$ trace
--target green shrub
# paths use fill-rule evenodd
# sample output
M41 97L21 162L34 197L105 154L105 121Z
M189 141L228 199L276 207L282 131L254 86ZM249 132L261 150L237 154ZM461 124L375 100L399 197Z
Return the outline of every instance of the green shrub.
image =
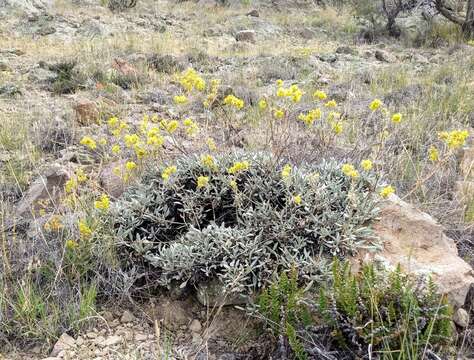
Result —
M219 156L213 160L212 170L196 156L181 159L176 165L177 171L167 182L162 179L161 169L149 173L139 185L129 190L117 205L117 232L121 242L122 254L130 269L141 270L143 275L156 280L161 285L170 286L174 280L184 286L217 277L230 288L241 291L250 291L263 286L273 273L287 269L296 263L300 273L313 278L321 269L322 258L352 254L362 247L374 246L375 240L368 225L377 213L375 198L372 191L376 180L366 173L354 180L344 175L339 164L325 161L314 168L304 167L299 169L286 167L287 173L282 175L282 163L264 154L243 153ZM248 161L248 169L232 175L227 171L236 163ZM209 182L200 189L197 178L205 175Z
M284 274L260 295L257 308L269 329L274 333L286 336L289 344L298 359L304 359L310 354L320 353L328 354L327 359L349 359L370 357L380 359L429 359L436 352L445 353L451 342L452 333L451 310L444 296L437 295L435 285L430 281L414 280L401 272L399 268L391 271L376 268L373 264L365 265L359 273L352 273L349 264L334 260L332 273L326 285L313 287L306 292L299 286L296 272L290 272L290 276ZM325 347L318 348L318 344L325 344Z
M349 348L361 356L366 353L370 344L374 353L384 359L422 359L426 357L426 350L439 349L451 342L451 310L445 297L437 295L435 286L429 279L426 284L422 282L417 283L401 272L399 268L390 272L378 270L373 264L364 266L359 274L353 274L348 263L343 264L336 260L333 264L332 282L330 286L320 290L318 298L318 313L338 339L341 346Z

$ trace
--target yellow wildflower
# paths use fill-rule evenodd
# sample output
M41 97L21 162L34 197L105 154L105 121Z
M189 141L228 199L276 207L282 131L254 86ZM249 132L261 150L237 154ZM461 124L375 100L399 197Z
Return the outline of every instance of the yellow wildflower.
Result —
M341 122L335 122L332 126L332 128L335 134L338 135L343 132L343 126Z
M188 102L188 98L184 95L176 95L178 96L174 96L174 102L179 105L184 104L186 104Z
M260 110L264 110L266 109L268 105L266 100L265 99L261 99L260 101L259 99L258 106Z
M232 189L234 192L238 190L238 186L236 181L235 180L231 180L230 182L229 180L229 185Z
M376 111L378 109L382 106L382 101L379 99L375 99L370 103L369 107L372 111Z
M137 157L140 158L144 157L145 156L147 152L141 143L137 143L134 147L134 151Z
M380 194L381 197L383 198L387 198L396 191L395 190L390 184L389 186L385 186L385 187L381 189Z
M130 148L137 144L139 141L139 136L136 134L128 134L124 136L125 145Z
M67 250L72 250L76 248L77 246L78 248L78 243L75 241L70 239L66 241L65 246Z
M201 158L201 164L206 167L212 170L216 170L217 168L214 158L212 155L206 154L208 155L203 155Z
M119 121L117 117L111 117L107 122L109 127L114 128L115 128L119 125Z
M186 128L186 131L187 135L191 136L196 134L199 130L199 128L198 126L192 119L188 118L186 119L185 119L183 123Z
M162 173L162 178L164 181L168 181L171 175L177 172L177 167L175 166L170 166L166 168L165 168Z
M359 177L359 174L352 164L347 164L347 163L342 165L342 172L347 176L352 178L356 178Z
M93 150L96 149L97 145L95 141L91 137L87 136L84 136L80 142L80 144L88 147Z
M337 102L335 100L332 100L328 101L325 105L326 107L333 108L337 106Z
M121 149L119 145L115 144L116 145L113 145L111 149L112 153L117 154L121 151Z
M126 170L130 172L136 169L137 165L136 163L132 161L128 161L127 163L126 161L125 168L128 169Z
M92 230L87 224L84 220L80 220L78 224L79 230L81 237L86 239L90 237L92 234Z
M65 184L65 189L66 193L70 193L74 191L77 188L78 184L76 179L74 178L70 178L72 179L67 180Z
M210 151L216 151L217 149L217 147L214 140L212 138L208 138L206 141L207 146Z
M433 146L431 146L428 151L429 157L429 159L433 162L437 162L439 159L439 153L437 148Z
M279 79L276 81L276 83L278 87L282 87L283 85L283 80Z
M180 84L184 89L188 91L193 91L191 90L195 89L199 91L203 91L204 90L206 85L205 81L201 78L195 70L191 68L190 68L181 73L179 77L178 75L178 80Z
M466 130L454 130L450 132L444 132L440 133L440 138L445 142L449 149L455 149L464 146L466 141L469 136L469 132Z
M232 106L238 109L242 109L244 106L244 101L240 99L233 95L227 95L224 100L224 104L227 105Z
M282 168L281 175L282 179L286 180L287 179L290 177L292 170L292 169L291 165L287 164Z
M400 123L402 119L402 114L400 113L397 113L393 114L391 119L393 123Z
M285 113L283 109L279 108L280 109L275 109L274 112L274 117L278 119L282 119L284 117Z
M157 147L161 147L164 143L164 137L160 135L153 135L147 137L147 144L150 145Z
M99 210L105 211L109 209L110 203L109 197L105 194L102 194L99 200L95 201L94 203L94 207Z
M82 183L87 181L87 177L82 168L78 168L75 173L78 183Z
M197 180L197 186L198 188L202 188L207 186L209 182L209 177L207 176L199 176Z
M361 166L365 171L369 171L373 168L373 164L371 160L370 159L366 159L361 161Z
M314 99L320 100L322 101L326 99L327 98L327 94L324 91L318 90L316 91L315 91L313 95Z
M299 195L293 196L293 199L292 199L295 204L297 205L301 205L302 201L302 197Z
M165 128L167 132L169 132L171 134L175 132L179 125L178 121L174 120L171 121L167 123Z
M249 162L247 161L244 161L240 162L235 162L232 167L231 167L227 170L229 174L236 174L243 171L247 171L249 168Z

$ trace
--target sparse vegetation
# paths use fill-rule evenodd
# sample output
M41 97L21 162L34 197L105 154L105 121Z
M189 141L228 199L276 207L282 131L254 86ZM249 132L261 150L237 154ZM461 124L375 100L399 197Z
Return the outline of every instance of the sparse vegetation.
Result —
M27 358L45 357L62 334L94 341L118 332L140 323L148 333L121 338L121 344L138 345L134 350L111 345L110 358L182 358L231 352L257 358L392 359L434 359L464 354L472 344L474 310L468 304L452 310L447 297L437 295L434 281L370 263L357 272L351 272L346 258L384 247L375 234L380 207L395 194L435 217L446 229L446 234L456 240L461 256L473 264L472 222L474 210L468 154L474 121L472 1L458 1L458 8L445 1L319 1L308 3L215 2L209 10L203 2L114 0L97 2L97 6L60 1L35 7L8 0L0 10L0 345L1 351L34 350L43 354L21 354ZM247 300L257 299L259 318L269 331L257 340L246 311L235 322L222 302L203 302L201 290L217 283L217 295L244 294ZM231 322L239 323L239 339L223 339ZM139 319L122 315L124 308L141 309ZM194 296L208 308L193 303ZM236 36L243 29L248 38Z

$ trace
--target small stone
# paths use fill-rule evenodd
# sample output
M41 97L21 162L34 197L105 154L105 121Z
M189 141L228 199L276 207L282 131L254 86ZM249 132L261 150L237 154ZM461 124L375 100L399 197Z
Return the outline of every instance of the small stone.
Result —
M61 352L74 346L75 345L75 341L72 337L65 333L63 333L58 340L54 346L52 351L50 355L53 357L57 357Z
M116 335L108 338L103 342L104 346L113 346L118 344L122 342L122 338L120 336L116 336Z
M95 102L87 100L81 100L72 107L74 111L76 120L79 125L87 126L93 124L97 124L99 121L100 113L98 108Z
M255 17L259 17L259 13L258 10L254 9L253 9L246 14L248 16Z
M457 325L462 328L466 328L468 327L470 322L470 318L468 313L465 309L461 308L460 308L454 313L453 320L455 323Z
M84 340L80 335L76 340L76 345L79 346L83 345L84 344Z
M384 51L380 50L376 50L375 54L375 58L380 61L390 63L395 62L395 60L394 56Z
M349 46L341 46L337 48L335 52L339 54L356 55L357 55L357 51L351 47Z
M237 41L245 42L256 43L256 35L255 31L251 30L243 30L236 33L235 37Z
M192 331L190 332L198 333L202 330L202 326L199 320L198 319L194 319L191 323L189 327L189 329Z
M125 310L122 315L120 322L124 324L129 323L134 321L135 319L134 315L129 311L127 310Z
M94 339L97 338L97 333L93 332L89 332L88 334L87 332L85 336L90 339Z
M144 334L136 334L135 336L135 340L138 341L146 341L148 339L148 335Z

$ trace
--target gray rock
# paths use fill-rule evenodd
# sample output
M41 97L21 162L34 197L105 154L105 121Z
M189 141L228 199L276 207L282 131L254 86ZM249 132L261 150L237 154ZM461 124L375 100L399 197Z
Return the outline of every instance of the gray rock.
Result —
M320 54L318 57L321 61L329 63L333 63L337 61L338 59L336 54Z
M72 348L75 344L75 340L72 337L65 333L63 333L57 341L53 348L53 349L50 355L51 357L55 357L65 350Z
M198 319L194 319L191 323L189 327L189 329L191 332L198 333L202 330L202 326L199 320Z
M243 30L236 33L235 37L237 41L241 41L245 42L256 43L256 32L253 30Z
M468 327L470 322L470 317L468 313L465 309L461 308L460 308L454 313L453 318L454 323L463 329Z
M135 321L135 317L130 311L126 310L125 310L122 315L120 320L122 324L130 323Z
M258 10L254 9L250 11L245 15L249 16L254 17L259 17L259 13Z
M382 50L376 50L375 53L375 58L380 61L383 62L392 63L396 61L396 60L394 56Z
M70 178L71 174L66 168L58 164L54 164L35 180L29 188L23 198L16 207L16 215L22 217L30 217L32 213L44 207L40 202L45 199L49 204L54 205L64 191L64 186L66 182Z
M352 56L354 56L358 54L356 49L353 48L349 46L341 46L337 48L335 52L338 54L354 55Z

